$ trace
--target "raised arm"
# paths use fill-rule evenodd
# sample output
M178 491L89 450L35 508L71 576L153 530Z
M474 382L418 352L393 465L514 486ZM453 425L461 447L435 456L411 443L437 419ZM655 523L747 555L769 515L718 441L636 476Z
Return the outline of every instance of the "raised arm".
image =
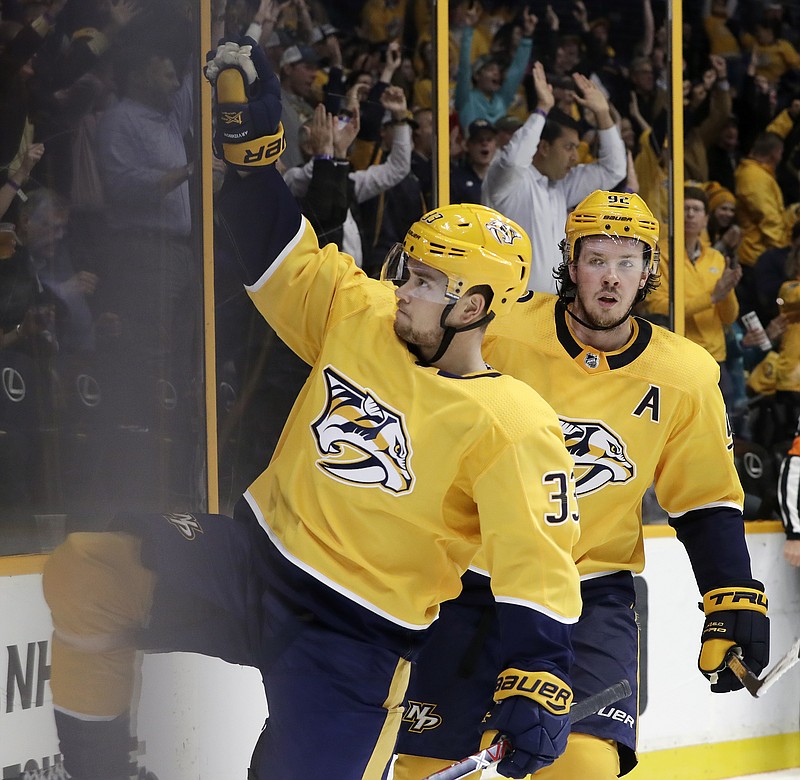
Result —
M215 154L224 159L233 170L229 172L218 201L220 224L234 251L244 284L251 284L260 279L268 267L288 245L300 228L301 218L299 208L274 164L285 146L281 123L280 84L261 49L252 39L244 38L242 45L230 42L221 45L206 67L205 74L215 87Z

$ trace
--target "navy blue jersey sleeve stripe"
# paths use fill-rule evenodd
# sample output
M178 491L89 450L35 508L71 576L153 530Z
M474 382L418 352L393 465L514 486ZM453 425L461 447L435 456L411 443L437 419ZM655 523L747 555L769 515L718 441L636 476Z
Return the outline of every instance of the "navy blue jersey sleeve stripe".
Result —
M496 602L496 610L499 622L502 646L502 668L517 668L522 670L541 671L552 673L569 684L570 680L569 673L573 660L571 645L572 625L561 623L535 610L518 605L501 602Z
M218 224L220 231L219 239L227 245L239 270L240 277L245 285L251 285L261 278L266 270L298 232L302 218L300 210L279 172L273 165L265 170L243 177L234 171L229 171L218 200Z
M670 523L676 531L677 536L687 551L699 589L701 593L732 583L752 579L750 558L745 539L743 518L741 512L731 507L714 507L690 511L679 517L671 519Z

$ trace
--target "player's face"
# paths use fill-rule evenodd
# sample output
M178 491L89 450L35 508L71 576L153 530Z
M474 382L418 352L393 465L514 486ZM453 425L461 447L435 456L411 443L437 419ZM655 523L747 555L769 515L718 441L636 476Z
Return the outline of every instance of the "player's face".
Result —
M647 282L647 273L644 269L644 255L645 245L636 239L624 238L620 239L607 236L589 236L581 242L578 262L570 264L570 274L577 287L574 312L591 325L603 328L624 322L635 300L638 291Z
M435 351L442 339L441 316L446 304L447 277L441 272L411 258L408 262L405 282L396 287L397 308L395 316L394 329L397 336L406 342L421 348L423 354L427 351Z

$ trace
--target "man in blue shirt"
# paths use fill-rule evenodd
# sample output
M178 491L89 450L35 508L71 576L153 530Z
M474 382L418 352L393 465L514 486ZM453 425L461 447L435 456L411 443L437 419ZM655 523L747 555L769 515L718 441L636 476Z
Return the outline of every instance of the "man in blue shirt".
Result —
M477 7L467 9L461 40L455 99L455 105L462 127L466 129L476 119L485 119L492 123L505 116L520 85L530 58L533 34L538 20L536 16L524 9L523 24L523 36L504 77L496 59L490 55L484 55L472 63L471 56L473 32L480 13Z

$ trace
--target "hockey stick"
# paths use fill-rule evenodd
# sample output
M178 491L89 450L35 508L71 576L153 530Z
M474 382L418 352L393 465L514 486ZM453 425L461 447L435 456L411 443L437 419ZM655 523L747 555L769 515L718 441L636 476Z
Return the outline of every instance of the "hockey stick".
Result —
M428 776L423 780L457 780L477 771L489 768L513 750L509 740L501 738L498 742L446 768ZM631 695L631 686L626 678L573 705L569 713L570 723L573 724L598 711L604 707Z
M800 660L800 639L797 639L788 652L787 652L764 677L759 679L747 666L738 654L732 649L726 656L725 663L753 697L757 698L764 694L776 681Z

